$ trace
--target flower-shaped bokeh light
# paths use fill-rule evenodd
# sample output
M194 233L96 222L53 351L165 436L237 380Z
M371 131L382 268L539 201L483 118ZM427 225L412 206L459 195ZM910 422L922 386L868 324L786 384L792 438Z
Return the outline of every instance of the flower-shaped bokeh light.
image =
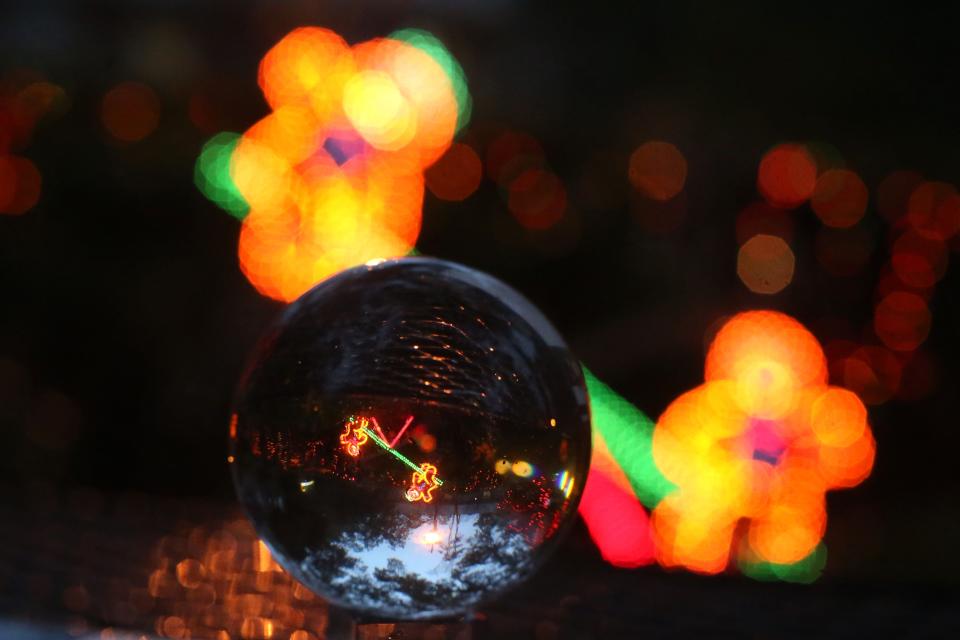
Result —
M787 565L803 562L816 553L826 525L825 491L857 485L871 473L875 448L864 405L853 392L827 385L827 363L818 341L798 321L777 312L753 311L739 314L725 324L714 339L707 356L705 383L677 398L659 419L653 436L653 457L664 476L678 487L654 509L653 524L658 562L666 566L682 566L705 574L724 571L732 554L742 566L763 563Z
M470 104L462 70L442 44L426 32L410 31L349 46L339 35L327 29L306 26L289 33L264 56L259 69L259 85L272 111L235 141L219 140L202 152L197 164L197 184L210 198L243 220L238 250L242 271L262 294L281 300L292 300L323 279L343 269L375 259L402 256L412 251L420 230L424 189L424 171L448 150L456 130L466 122ZM229 181L222 170L224 158L229 156Z

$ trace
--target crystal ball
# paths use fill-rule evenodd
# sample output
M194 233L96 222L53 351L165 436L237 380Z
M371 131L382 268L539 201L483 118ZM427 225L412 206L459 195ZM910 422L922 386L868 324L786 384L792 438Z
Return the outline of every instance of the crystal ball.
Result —
M238 495L259 535L285 569L314 592L363 619L425 619L465 615L529 577L555 547L573 519L589 466L591 437L587 395L582 370L555 329L529 301L495 278L457 264L427 258L403 258L349 269L315 287L287 307L259 343L242 378L230 427L233 478Z

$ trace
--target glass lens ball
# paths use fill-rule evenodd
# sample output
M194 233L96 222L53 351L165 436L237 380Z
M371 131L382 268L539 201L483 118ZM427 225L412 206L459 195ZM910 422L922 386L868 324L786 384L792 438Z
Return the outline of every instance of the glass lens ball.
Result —
M364 618L413 619L455 616L468 612L528 577L551 550L574 517L590 461L590 424L586 389L580 367L544 316L515 291L490 276L453 263L423 258L405 258L354 268L325 281L288 306L259 344L240 384L230 430L235 488L258 532L283 567L313 591Z

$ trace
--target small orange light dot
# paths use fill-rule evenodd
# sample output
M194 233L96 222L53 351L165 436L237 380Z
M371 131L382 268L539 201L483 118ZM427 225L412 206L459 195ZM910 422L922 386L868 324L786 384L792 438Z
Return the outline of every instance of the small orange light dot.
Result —
M781 238L764 234L758 234L742 245L738 254L737 269L738 275L747 288L756 293L765 294L775 294L787 287L793 279L795 267L795 256L787 243Z

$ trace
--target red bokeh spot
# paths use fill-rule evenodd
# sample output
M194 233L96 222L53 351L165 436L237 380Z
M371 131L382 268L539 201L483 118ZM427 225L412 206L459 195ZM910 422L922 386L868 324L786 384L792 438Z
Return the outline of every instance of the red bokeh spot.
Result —
M922 344L928 336L931 325L931 315L925 300L918 295L906 292L893 292L884 298L876 307L874 319L874 328L877 335L886 346L896 351L913 351Z
M561 219L566 208L566 193L563 185L555 174L542 169L530 169L523 173L510 183L508 201L508 208L522 225L528 229L539 230L550 228Z
M789 209L797 207L810 198L814 191L817 180L817 168L813 159L804 147L798 144L782 144L775 147L764 155L759 166L757 182L758 190L767 202L777 207Z
M18 156L0 156L0 214L20 215L34 207L40 198L42 181L40 173L31 160Z
M677 195L683 189L687 175L687 162L682 153L671 143L659 141L649 141L639 146L630 157L628 169L628 176L631 183L640 193L651 199L662 202L669 200Z
M899 391L902 378L902 367L898 358L886 348L875 346L865 346L858 348L839 361L843 384L858 395L868 405L878 405L887 402Z
M887 264L882 269L876 286L875 295L875 302L879 302L892 293L896 291L904 291L918 295L928 302L933 293L933 288L927 287L916 287L904 282L896 272L891 265Z
M486 167L488 176L502 187L505 187L527 170L535 168L542 168L545 164L543 151L539 142L530 135L522 132L509 131L500 135L488 145L486 156Z
M907 219L911 227L921 236L936 240L946 240L955 235L960 228L960 197L952 185L941 182L925 182L914 190L909 199L908 204Z
M932 287L945 275L948 261L948 255L946 247L941 240L923 236L917 233L907 231L894 242L891 253L891 265L893 270L900 279L909 286L920 289L927 289Z
M862 180L855 172L843 169L828 170L818 178L811 200L811 207L823 223L829 227L842 228L851 227L861 220L866 210L868 198L868 189Z
M426 185L437 198L448 201L461 201L473 194L479 186L482 176L482 163L479 157L472 147L463 143L454 143L438 161L425 172Z

